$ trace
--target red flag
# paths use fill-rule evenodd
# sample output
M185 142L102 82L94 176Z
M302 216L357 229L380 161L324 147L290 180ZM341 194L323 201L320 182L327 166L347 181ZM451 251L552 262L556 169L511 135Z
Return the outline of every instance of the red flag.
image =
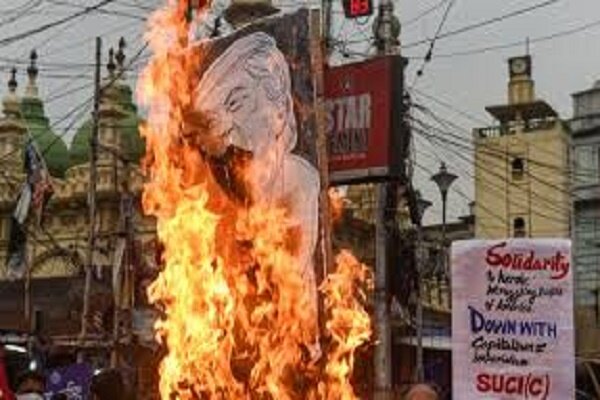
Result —
M46 205L53 193L53 189L50 175L47 169L42 157L39 153L32 140L30 141L25 150L25 167L27 175L27 179L32 191L32 198L31 205L36 213L38 225L41 225L44 211Z
M0 400L15 400L15 397L10 388L5 368L4 359L4 352L2 348L0 351Z

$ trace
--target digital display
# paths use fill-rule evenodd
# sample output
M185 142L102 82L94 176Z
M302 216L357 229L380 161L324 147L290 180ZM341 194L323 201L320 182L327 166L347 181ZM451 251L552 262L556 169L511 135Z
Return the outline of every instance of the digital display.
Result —
M344 11L347 18L356 18L361 17L368 16L372 15L373 11L373 4L372 0L343 0Z

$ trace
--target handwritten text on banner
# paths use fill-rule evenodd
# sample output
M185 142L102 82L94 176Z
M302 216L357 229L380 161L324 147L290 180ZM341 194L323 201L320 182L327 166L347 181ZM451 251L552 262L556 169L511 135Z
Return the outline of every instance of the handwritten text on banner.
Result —
M514 239L502 241L464 241L454 243L452 249L452 278L453 382L454 398L463 400L488 399L533 399L563 400L574 398L574 362L572 282L573 272L569 240L557 239Z

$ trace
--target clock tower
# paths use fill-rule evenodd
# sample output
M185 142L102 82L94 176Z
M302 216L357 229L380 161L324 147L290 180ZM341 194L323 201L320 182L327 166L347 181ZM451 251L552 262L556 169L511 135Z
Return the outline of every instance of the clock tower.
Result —
M552 106L542 99L536 98L532 73L532 58L528 55L509 58L508 63L508 101L502 104L485 107L494 119L493 125L474 130L475 220L476 238L499 239L510 237L570 237L570 203L569 176L571 168L569 159L570 139L568 126L559 116Z
M510 105L519 104L531 103L535 101L534 83L532 77L532 61L530 55L515 57L509 59L509 76L510 76L508 92L508 102Z

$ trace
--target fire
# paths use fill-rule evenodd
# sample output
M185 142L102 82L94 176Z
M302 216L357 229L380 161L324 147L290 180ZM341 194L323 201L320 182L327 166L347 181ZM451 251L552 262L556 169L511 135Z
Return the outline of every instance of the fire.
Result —
M367 342L372 334L369 316L364 309L370 271L345 251L336 258L336 271L326 278L321 288L324 306L324 329L319 333L318 311L300 264L299 247L303 237L301 226L294 218L285 202L272 202L232 199L193 140L185 134L189 111L194 103L194 88L200 54L188 45L187 2L171 2L151 16L147 37L154 55L140 77L137 96L148 111L147 122L141 129L147 145L146 167L148 180L145 186L142 200L144 211L156 218L158 237L164 248L161 273L148 290L148 297L162 313L155 326L157 338L166 350L160 368L159 390L162 399L356 399L350 382L356 349ZM242 174L261 173L236 159L233 170L240 169Z
M321 384L320 393L321 398L330 400L339 399L347 400L356 398L350 380L354 364L354 354L357 348L368 341L371 336L371 325L370 316L363 308L367 301L366 294L366 289L372 289L372 279L370 269L356 260L350 252L344 250L336 258L336 272L328 276L321 289L325 297L325 308L328 318L326 325L326 330L332 341L331 350L328 355L325 370L326 380Z
M343 214L344 204L344 197L341 192L337 189L332 187L328 190L329 204L330 202L331 217L334 222L337 222L341 220Z

